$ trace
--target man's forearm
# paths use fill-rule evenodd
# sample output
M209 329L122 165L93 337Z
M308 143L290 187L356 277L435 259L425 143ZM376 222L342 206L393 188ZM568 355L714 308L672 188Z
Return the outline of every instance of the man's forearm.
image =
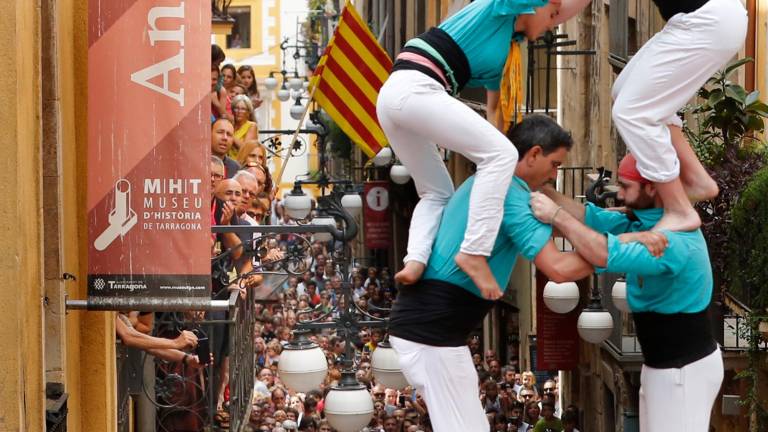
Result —
M145 351L154 356L166 361L175 362L182 362L186 353L182 351L175 349L146 349Z
M542 193L551 199L558 205L562 207L564 211L571 215L580 222L584 222L585 218L585 207L581 204L557 191L552 186L546 186L541 189Z
M229 233L224 233L222 243L226 249L231 249L232 253L231 255L233 259L238 259L242 256L243 252L242 243L240 238L234 233L228 232Z
M608 252L607 249L607 241L605 236L590 229L575 217L568 212L559 211L555 216L553 224L570 242L584 259L596 267L605 267L607 263Z
M177 348L177 344L175 340L155 337L142 333L130 327L117 318L115 324L116 332L117 334L126 346L132 347L144 350L151 349L173 349Z

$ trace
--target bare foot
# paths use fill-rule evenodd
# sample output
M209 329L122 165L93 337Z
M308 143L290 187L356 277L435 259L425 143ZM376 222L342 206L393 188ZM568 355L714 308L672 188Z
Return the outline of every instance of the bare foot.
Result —
M681 214L682 213L676 213L666 210L663 216L653 229L655 232L663 229L671 231L690 231L698 229L702 223L697 212L691 208L689 212Z
M396 282L406 285L410 285L416 283L421 277L425 269L425 264L418 261L408 261L400 272L396 273L394 278Z
M472 255L461 252L456 255L455 260L456 264L468 275L480 290L482 296L488 300L496 300L503 296L498 284L491 271L485 256L479 255Z
M704 178L699 178L695 184L688 184L684 183L684 188L689 198L693 203L710 200L716 197L719 193L719 188L716 182L708 175Z

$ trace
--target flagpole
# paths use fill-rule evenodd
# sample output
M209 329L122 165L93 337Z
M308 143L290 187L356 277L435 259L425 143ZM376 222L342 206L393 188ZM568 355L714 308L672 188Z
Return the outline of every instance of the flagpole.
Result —
M282 182L282 177L285 171L287 164L290 159L292 155L292 151L293 147L297 140L299 132L308 112L316 90L319 84L319 77L317 83L313 86L310 94L305 108L300 120L299 120L291 140L286 157L282 164L280 171L277 177L277 179L274 183L279 187Z

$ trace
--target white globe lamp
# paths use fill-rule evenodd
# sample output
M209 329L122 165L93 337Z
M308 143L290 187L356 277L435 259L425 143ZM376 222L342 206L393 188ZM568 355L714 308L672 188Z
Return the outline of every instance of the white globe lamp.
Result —
M387 341L385 341L378 344L378 345L371 355L371 366L376 382L381 384L388 388L395 389L402 389L408 386L409 384L402 372L400 368L398 354Z
M334 218L329 216L319 216L314 218L313 218L311 222L313 225L330 226L336 228L336 222ZM326 242L331 241L333 238L332 234L328 232L316 232L313 236L315 241Z
M614 284L612 290L612 300L616 308L621 311L626 313L630 313L631 311L628 304L627 295L627 287L625 279L618 279Z
M368 425L373 415L373 402L370 394L363 385L359 384L355 378L354 372L348 371L343 371L340 385L332 387L325 399L324 412L331 426L339 432L358 432L363 428Z
M341 199L341 204L345 211L346 211L353 217L357 217L361 213L363 205L362 199L360 195L351 191L344 194Z
M294 77L289 79L288 83L288 87L293 90L297 91L302 89L303 85L303 80L297 77Z
M279 89L277 93L277 97L280 101L284 102L290 99L291 95L291 92L285 87L285 83L283 83L283 85L280 90Z
M387 165L392 161L393 153L390 147L387 146L382 148L373 158L373 162L375 166L379 167L383 167Z
M306 338L307 331L294 331L296 339L285 346L280 356L278 370L281 381L289 388L297 392L305 393L313 389L319 389L326 376L328 368L327 360L324 353L320 347Z
M284 207L289 217L300 220L304 219L308 216L311 209L312 203L312 198L302 190L299 184L295 184L293 189L290 193L286 194L283 201Z
M290 111L290 115L292 119L297 120L301 120L301 119L304 114L305 108L301 103L300 98L297 97L295 103L291 106Z
M556 313L563 314L570 312L578 305L580 298L580 291L578 285L574 282L557 283L550 280L545 286L543 294L543 299L546 306L552 311Z
M411 177L407 169L404 165L398 164L394 164L390 169L390 177L394 183L402 185L408 183Z
M265 87L268 91L273 91L276 87L277 89L278 81L274 76L270 75L270 76L264 79L264 83Z
M578 319L577 326L580 337L586 341L593 344L598 344L609 338L613 330L613 319L609 312L605 311L598 303L597 309L591 305L583 310Z

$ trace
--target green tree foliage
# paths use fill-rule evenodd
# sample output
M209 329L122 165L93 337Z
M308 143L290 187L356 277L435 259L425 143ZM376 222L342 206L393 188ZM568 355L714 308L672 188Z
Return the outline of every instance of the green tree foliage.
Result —
M755 174L732 209L731 216L728 253L729 258L727 271L730 281L730 289L733 294L745 301L751 308L763 310L768 306L768 168L763 168Z
M768 116L768 106L761 99L758 91L748 93L743 87L729 79L736 70L753 60L747 57L729 64L725 69L714 76L699 90L697 102L683 110L690 113L693 121L686 122L684 130L697 155L719 186L720 194L713 200L700 203L696 206L702 220L702 230L707 240L718 292L729 287L727 268L729 257L731 211L749 180L765 163L765 143L756 138L756 134L765 131L764 119Z

